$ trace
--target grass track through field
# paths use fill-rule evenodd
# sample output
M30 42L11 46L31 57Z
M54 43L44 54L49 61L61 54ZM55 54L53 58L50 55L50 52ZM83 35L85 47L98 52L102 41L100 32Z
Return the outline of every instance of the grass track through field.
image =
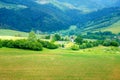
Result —
M80 52L83 52L81 51L75 51L59 49L55 50L49 50L45 49L42 51L41 52L37 51L22 50L16 49L3 48L1 49L0 50L0 80L120 80L120 54L89 54L86 50L85 54Z

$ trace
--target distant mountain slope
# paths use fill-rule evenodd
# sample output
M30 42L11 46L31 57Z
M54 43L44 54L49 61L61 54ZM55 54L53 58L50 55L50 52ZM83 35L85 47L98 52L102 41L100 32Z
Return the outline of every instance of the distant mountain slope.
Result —
M80 10L84 12L88 12L95 11L99 9L113 7L120 7L119 3L120 5L120 1L118 0L105 0L107 1L99 0L36 0L37 3L42 4L53 4L53 5L62 9L68 7L68 8Z
M85 20L86 21L80 22L83 20L78 19L80 20L77 25L79 28L79 32L89 31L98 30L102 28L108 27L109 26L115 23L120 20L120 8L107 8L94 12L90 13L85 16L83 17L85 18L80 18Z
M21 5L12 4L6 3L0 1L0 8L13 9L18 10L19 9L23 9L27 8L27 6Z
M75 32L80 32L94 30L112 25L113 24L120 20L120 1L118 0L111 0L107 1L99 0L89 0L85 1L81 0L1 0L0 3L0 28L14 29L15 30L26 31L26 32L31 30L32 29L37 31L37 30L45 32L55 32L61 30L70 29L68 28L72 25L76 25L77 27L77 31Z
M119 3L120 5L120 1L118 0L104 0L106 1L100 0L59 0L57 1L63 2L67 4L71 5L77 8L78 9L86 12L86 11L90 12L88 11L95 11L99 9L113 7L120 7Z
M0 9L0 23L3 24L8 25L10 29L20 30L25 31L30 31L31 29L45 31L49 32L50 31L56 31L62 29L67 29L69 26L69 17L63 12L57 8L50 4L46 5L40 5L31 1L29 1L28 5L26 1L20 2L19 1L19 0L18 1L18 3L14 1L13 2L13 3L9 1L10 2L6 2L7 4L11 4L15 5L15 4L19 5L21 3L22 5L26 5L27 7L27 8L20 10L15 10L11 9L3 8ZM4 0L4 4L5 2L5 0ZM4 26L3 27L4 29ZM52 27L54 28L51 28Z
M115 23L108 27L102 29L102 31L110 31L114 33L120 33L120 19L119 21Z

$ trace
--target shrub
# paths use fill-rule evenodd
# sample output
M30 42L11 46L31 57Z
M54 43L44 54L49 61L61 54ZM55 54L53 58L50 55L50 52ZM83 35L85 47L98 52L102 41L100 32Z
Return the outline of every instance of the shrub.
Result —
M111 44L111 42L109 41L104 41L103 44L103 46L110 46Z
M4 40L2 41L3 47L14 48L14 41L12 40Z
M92 43L94 47L97 46L99 46L99 42L96 41Z
M2 40L2 46L5 47L6 47L6 46L9 41L10 40Z
M11 40L5 45L10 48L14 48L14 41Z
M79 45L75 44L70 48L73 50L79 50Z
M42 45L38 42L30 42L28 48L32 49L30 50L34 50L41 51L42 49Z
M113 46L118 47L119 46L119 42L115 41L104 41L103 46Z
M57 41L61 40L61 36L59 34L55 34L54 36L54 40Z
M31 41L37 41L37 38L35 32L33 30L29 33L28 40Z
M16 40L14 43L15 48L26 49L26 45L27 46L29 45L25 44L27 41L28 40Z
M104 42L104 40L98 40L97 43L102 45Z
M89 42L87 43L86 44L87 49L88 48L92 48L93 46L93 44Z
M43 47L50 49L54 49L58 48L58 46L52 43L46 41L42 41L38 40L39 41L33 41L33 42L29 40L15 40L17 41L9 40L3 40L1 44L0 42L0 48L2 46L10 48L16 48L23 49L34 50L38 51L42 50L42 46Z
M52 43L48 43L46 48L51 49L57 49L58 47L58 46Z
M86 44L85 43L79 46L80 49L84 49L87 48Z
M40 41L40 43L41 43L43 47L47 48L47 45L50 43L46 41Z
M111 41L111 46L113 46L118 47L119 45L120 44L116 41Z
M33 42L26 40L18 40L16 41L15 42L15 46L16 48L27 49L33 50L40 51L42 50L42 46L41 43L40 43L36 41L37 42Z
M0 39L0 48L2 48L2 41Z
M62 44L61 47L64 48L65 46L66 45Z
M41 43L40 43L36 41L37 42L33 42L26 40L18 40L14 41L10 40L3 40L3 43L4 47L14 48L25 49L32 50L41 51L42 50L42 46Z
M38 42L40 42L41 43L43 47L50 49L57 49L58 47L58 46L52 43L51 42L38 40Z
M77 37L75 40L76 43L79 44L79 45L83 43L83 39L80 35L78 36Z
M50 39L50 35L48 35L44 37L46 38L44 39Z

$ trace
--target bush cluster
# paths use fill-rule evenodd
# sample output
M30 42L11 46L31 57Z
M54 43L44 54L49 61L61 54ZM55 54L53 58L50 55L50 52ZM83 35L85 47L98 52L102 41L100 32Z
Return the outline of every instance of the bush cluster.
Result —
M118 47L119 46L119 42L115 41L113 41L107 40L103 42L103 46L113 46Z
M0 39L0 48L2 48L2 41Z
M28 40L14 40L16 41L10 40L4 40L2 41L2 45L3 47L14 48L25 49L32 50L41 51L42 50L42 46L41 43L40 43L36 41L37 42L32 42Z
M70 48L73 50L79 50L79 45L75 44Z
M50 49L57 49L58 47L58 46L52 43L51 42L38 40L38 42L40 42L41 43L43 47Z
M47 41L43 41L39 40L35 41L25 40L14 40L16 41L10 40L0 40L0 48L4 47L13 48L25 49L32 50L40 51L44 48L43 47L50 49L54 49L58 48L58 46L54 44Z
M99 45L100 44L96 41L92 42L86 42L81 45L80 44L80 49L83 49L95 47Z

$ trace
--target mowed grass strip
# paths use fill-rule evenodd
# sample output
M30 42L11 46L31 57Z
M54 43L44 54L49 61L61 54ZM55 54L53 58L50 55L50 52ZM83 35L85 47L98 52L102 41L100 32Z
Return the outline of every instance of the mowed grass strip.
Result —
M112 53L108 54L108 50L107 53L103 53L103 52L107 52L105 50L111 49L109 48L99 47L99 48L95 48L91 49L76 51L61 49L51 50L45 49L42 51L33 51L16 49L2 48L0 50L0 80L120 80L120 53L118 52L114 54L115 53ZM99 51L97 51L97 49L99 49ZM93 53L92 55L92 51L93 49ZM96 53L95 52L96 49ZM109 52L111 52L110 50Z

